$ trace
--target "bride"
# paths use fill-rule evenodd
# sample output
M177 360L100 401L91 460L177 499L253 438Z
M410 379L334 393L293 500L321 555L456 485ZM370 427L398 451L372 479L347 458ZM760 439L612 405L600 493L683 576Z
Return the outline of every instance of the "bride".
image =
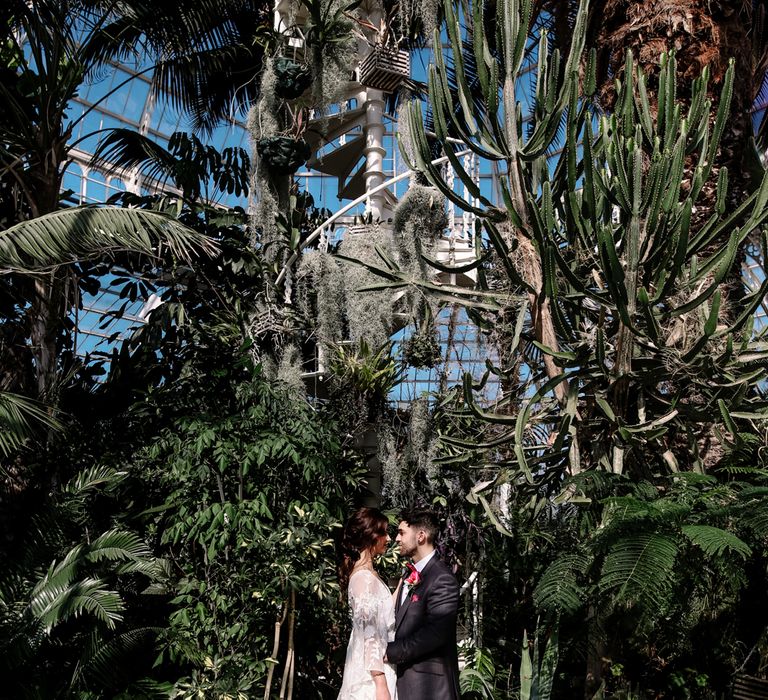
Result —
M388 533L388 520L379 510L372 508L359 508L349 519L344 529L341 545L341 562L339 573L341 588L347 590L352 622L352 630L347 650L342 686L337 700L396 700L396 672L392 665L384 662L387 643L394 638L395 617L393 596L374 568L374 558L384 553L390 540Z

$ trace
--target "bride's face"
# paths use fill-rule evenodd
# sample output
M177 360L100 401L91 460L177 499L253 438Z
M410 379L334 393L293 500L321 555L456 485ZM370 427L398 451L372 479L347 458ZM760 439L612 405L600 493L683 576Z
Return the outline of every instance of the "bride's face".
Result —
M391 540L390 535L386 531L378 537L374 546L373 554L377 556L381 555L385 553Z

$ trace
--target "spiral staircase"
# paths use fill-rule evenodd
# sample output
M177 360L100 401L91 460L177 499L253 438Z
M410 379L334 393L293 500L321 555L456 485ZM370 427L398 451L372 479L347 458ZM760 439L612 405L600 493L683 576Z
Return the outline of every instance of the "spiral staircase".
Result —
M397 142L392 133L387 133L386 123L397 125L392 116L385 113L385 95L397 90L402 81L410 78L410 58L406 52L389 51L376 45L371 33L358 41L358 62L354 78L345 86L344 99L335 113L315 117L308 122L304 137L313 150L306 167L314 175L335 179L339 209L307 238L304 245L314 245L319 238L321 245L327 245L330 226L352 236L358 228L354 225L355 215L362 215L366 221L378 222L380 227L390 226L398 201L396 187L412 179L413 174L406 170L398 171ZM449 227L437 243L435 254L440 266L461 267L475 260L474 215L457 213L454 206L449 204ZM300 52L303 46L302 19L291 0L278 0L275 7L275 28L290 34L287 44ZM442 283L470 287L476 283L476 273L437 272L434 279ZM381 21L380 11L364 4L368 25L378 26ZM476 159L467 153L464 166L480 179ZM278 278L281 283L288 275L298 256L293 256ZM443 164L446 181L452 186L454 178L449 165ZM434 163L442 164L447 160L439 157Z

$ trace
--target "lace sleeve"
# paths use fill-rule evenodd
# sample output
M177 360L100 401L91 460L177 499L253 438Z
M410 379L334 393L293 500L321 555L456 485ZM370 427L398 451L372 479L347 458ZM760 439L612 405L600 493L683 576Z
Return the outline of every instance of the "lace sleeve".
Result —
M379 584L375 576L366 572L354 576L350 581L348 592L351 611L353 628L359 630L363 637L364 665L365 670L369 672L384 672L384 658L386 650L387 638L380 628L379 621L379 610L382 603L377 591Z

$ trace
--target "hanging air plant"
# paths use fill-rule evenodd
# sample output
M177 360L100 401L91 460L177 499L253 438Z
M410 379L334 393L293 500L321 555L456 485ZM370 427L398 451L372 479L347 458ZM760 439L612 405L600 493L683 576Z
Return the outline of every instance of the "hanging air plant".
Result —
M286 100L292 100L301 96L311 85L313 81L312 75L308 67L296 62L289 58L285 57L279 57L274 60L274 71L276 80L275 89L275 94L279 97Z
M260 139L257 143L257 149L260 159L270 173L274 175L293 175L311 156L311 146L302 138L296 139L286 136L273 136Z
M402 347L403 360L409 365L418 369L433 368L442 362L442 354L437 332L432 322L430 321L417 329L404 343Z

